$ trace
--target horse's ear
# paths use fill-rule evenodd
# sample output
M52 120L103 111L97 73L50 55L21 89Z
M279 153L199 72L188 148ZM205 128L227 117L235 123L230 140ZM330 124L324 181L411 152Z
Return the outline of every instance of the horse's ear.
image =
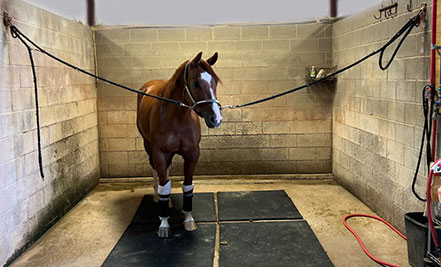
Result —
M202 52L203 54L202 50L201 53L200 51L192 61L191 63L194 64L198 64L202 58Z
M209 63L210 65L214 65L216 62L218 58L218 54L216 51L213 55L213 56L206 60L208 64Z

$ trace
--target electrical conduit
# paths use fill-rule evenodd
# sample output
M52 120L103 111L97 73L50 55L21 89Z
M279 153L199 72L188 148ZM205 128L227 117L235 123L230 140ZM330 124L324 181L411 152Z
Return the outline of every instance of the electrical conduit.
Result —
M430 78L430 82L432 86L432 88L435 88L435 55L436 55L434 47L436 44L436 20L437 4L437 0L433 0L432 3L432 18L431 29L432 27L431 34L431 51ZM432 129L432 146L431 150L432 154L432 160L435 159L436 138L437 122L436 120L433 120ZM430 93L435 94L435 91ZM437 112L439 111L434 111Z

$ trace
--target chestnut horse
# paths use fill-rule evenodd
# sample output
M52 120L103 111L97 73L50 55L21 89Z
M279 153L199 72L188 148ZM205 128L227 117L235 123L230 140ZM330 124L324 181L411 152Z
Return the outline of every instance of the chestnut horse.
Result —
M191 108L181 106L151 98L147 96L138 95L137 108L137 127L144 141L144 146L149 158L152 169L154 180L155 200L158 200L158 213L161 222L158 233L160 237L168 237L170 229L168 222L169 214L169 196L171 192L171 183L169 179L169 172L173 157L177 154L183 157L184 161L183 206L181 211L185 214L184 225L185 230L190 231L196 230L196 225L192 216L193 175L199 156L199 144L201 137L200 121L198 116L202 117L209 128L219 127L222 121L220 105L216 98L216 87L220 80L211 67L217 60L218 56L217 52L206 61L202 59L202 51L195 58L180 65L169 80L152 80L142 85L141 90L147 93L179 101L191 107Z

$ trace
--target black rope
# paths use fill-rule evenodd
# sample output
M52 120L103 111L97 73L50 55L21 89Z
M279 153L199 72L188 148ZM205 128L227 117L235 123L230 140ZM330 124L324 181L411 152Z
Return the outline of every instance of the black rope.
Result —
M41 177L44 181L44 176L42 158L41 137L40 120L39 111L38 90L37 79L34 61L32 52L32 48L22 39L23 38L11 29L11 33L14 38L18 38L26 47L28 51L30 61L32 70L34 87L34 91L36 110L37 135L38 145L38 153L39 169Z
M380 53L379 61L379 65L380 69L385 70L390 66L402 44L409 34L414 27L419 25L420 15L418 14L407 22L388 42L379 49L374 51L366 56L351 64L347 66L321 78L293 89L271 96L262 99L239 105L225 106L231 109L240 108L257 104L278 98L285 95L295 92L300 90L314 85L337 75L361 63L371 57L379 53ZM385 50L395 41L403 34L405 34L398 44L393 53L391 57L388 61L384 67L382 61Z
M430 119L429 102L430 100L430 110L433 110L433 106L434 92L432 85L427 85L423 88L422 95L423 107L424 119L424 123L421 141L420 147L417 164L414 176L412 182L412 191L416 198L421 201L425 202L427 200L420 196L416 191L415 187L416 183L423 152L425 138L427 138L426 152L427 158L426 157L428 169L430 168L430 164L432 160L431 156L430 139L431 126Z
M434 99L435 93L434 86L432 85L427 85L423 88L430 89L430 110L429 110L427 115L424 115L428 125L425 130L427 140L426 143L426 163L429 171L430 167L430 166L434 159L432 157L431 138L432 128L431 117L433 113L434 105ZM425 108L424 106L422 107L427 109L427 103Z
M51 54L43 49L31 40L14 26L10 25L11 30L11 34L13 38L17 38L24 44L28 51L32 70L34 86L34 90L36 110L37 135L38 145L38 156L40 176L44 181L43 163L42 159L41 136L40 118L39 113L38 90L38 86L36 73L34 60L33 58L32 49L28 42L34 46L38 51L67 66L85 74L108 83L136 93L150 97L173 104L188 108L194 109L190 106L187 105L182 102L154 95L119 84L101 77L77 67Z
M386 70L390 65L393 61L399 49L404 41L410 33L415 26L419 26L419 14L411 19L393 36L383 47L379 49L381 52L379 58L379 66L381 70ZM401 39L393 53L385 66L382 65L382 61L384 53L386 50L388 46L389 46L399 38L403 33L405 33L402 39Z
M300 90L314 85L337 75L361 63L371 57L381 52L379 59L379 67L383 70L387 69L394 59L400 47L411 31L414 27L419 25L421 19L420 14L418 14L407 22L388 42L379 49L351 64L347 66L321 78L293 89L268 97L258 100L240 105L226 106L231 109L240 108L253 105L274 99ZM9 22L7 26L10 26L12 36L19 39L28 49L34 80L34 84L36 107L38 144L39 160L40 173L42 178L44 178L42 160L40 126L39 114L37 81L34 63L32 53L32 49L28 43L32 44L36 49L38 51L61 63L82 73L90 76L107 83L135 93L139 94L163 101L183 107L189 108L194 110L194 107L187 105L182 102L155 95L149 94L143 91L131 88L104 78L77 67L57 57L46 51L39 46L25 35L16 27ZM384 67L382 64L382 60L385 50L397 39L404 34L403 38L399 42L392 55Z
M180 106L184 107L191 108L191 107L182 102L155 95L149 94L143 91L131 88L126 86L96 75L80 68L69 63L55 56L43 49L25 35L14 26L11 26L11 33L13 33L13 36L22 37L28 42L32 44L36 49L38 51L63 64L75 70L105 82L112 85L119 87L132 92L157 99L163 101ZM30 46L21 38L19 38L28 48Z

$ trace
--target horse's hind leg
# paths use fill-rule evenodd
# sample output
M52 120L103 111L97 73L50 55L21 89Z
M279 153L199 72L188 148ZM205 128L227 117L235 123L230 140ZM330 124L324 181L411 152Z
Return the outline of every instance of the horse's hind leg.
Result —
M185 216L184 223L184 227L186 231L193 231L197 229L197 227L193 217L192 216L192 204L194 184L193 183L193 174L198 160L199 154L199 148L197 148L187 155L184 156L184 176L185 174L184 182L182 186L183 194L183 204L182 211Z

